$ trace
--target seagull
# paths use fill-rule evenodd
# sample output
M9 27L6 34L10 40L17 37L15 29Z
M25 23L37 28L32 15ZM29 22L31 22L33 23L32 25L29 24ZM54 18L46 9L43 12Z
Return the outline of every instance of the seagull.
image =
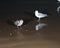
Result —
M18 29L20 29L18 28L22 26L24 21L22 19L20 20L16 20L14 23L14 25L16 25Z
M35 15L38 19L39 17L38 22L39 22L41 18L43 18L47 16L47 14L44 14L37 11L39 10L35 10Z
M57 11L59 14L60 10L60 6L57 7Z

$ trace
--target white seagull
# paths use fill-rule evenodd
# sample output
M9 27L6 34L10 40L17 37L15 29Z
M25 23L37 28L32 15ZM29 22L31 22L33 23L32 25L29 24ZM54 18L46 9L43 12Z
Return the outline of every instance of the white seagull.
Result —
M14 23L14 25L16 25L18 29L20 29L18 28L22 26L24 21L22 19L20 20L16 20Z
M60 6L57 7L57 11L59 14L60 10Z
M47 14L44 14L37 11L39 10L35 10L35 15L38 19L39 17L38 22L39 22L41 18L43 18L47 16Z

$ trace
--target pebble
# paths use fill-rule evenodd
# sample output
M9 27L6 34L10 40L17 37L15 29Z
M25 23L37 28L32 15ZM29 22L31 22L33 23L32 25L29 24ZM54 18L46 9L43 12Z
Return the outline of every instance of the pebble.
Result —
M10 37L11 36L14 34L10 33Z

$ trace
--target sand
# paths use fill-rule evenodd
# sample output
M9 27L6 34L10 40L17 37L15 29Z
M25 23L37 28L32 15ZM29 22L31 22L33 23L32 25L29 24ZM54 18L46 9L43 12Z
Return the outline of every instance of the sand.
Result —
M7 15L7 17L5 15L3 15L5 18L3 18L0 20L0 48L60 48L60 25L59 25L60 23L59 23L60 18L59 17L56 17L57 15L54 15L55 14L48 16L47 18L41 19L41 21L40 21L41 23L46 23L48 25L37 31L35 30L35 25L39 23L37 22L37 18L31 16L34 16L34 15L27 15L27 14L23 14L23 15ZM14 26L11 24L8 23L7 20L16 20L19 17L20 20L20 17L23 18L25 20L25 24L23 24L19 30L16 28L16 26ZM10 35L10 32L12 35ZM18 16L18 17L15 16ZM19 17L19 16L21 16ZM22 28L22 29L21 28Z

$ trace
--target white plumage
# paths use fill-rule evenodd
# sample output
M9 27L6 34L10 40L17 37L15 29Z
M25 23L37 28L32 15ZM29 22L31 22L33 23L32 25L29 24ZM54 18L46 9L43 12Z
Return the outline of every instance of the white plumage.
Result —
M59 2L60 2L60 0L56 0Z
M40 19L41 18L43 18L47 16L47 14L39 13L38 10L35 10L35 15L38 19L39 18L38 22Z
M14 25L18 26L17 27L17 28L21 26L22 26L22 25L24 21L22 19L20 20L16 20L14 23Z
M56 0L59 2L57 2L59 5L60 1L60 0Z
M60 10L60 6L57 7L57 11L59 14Z

